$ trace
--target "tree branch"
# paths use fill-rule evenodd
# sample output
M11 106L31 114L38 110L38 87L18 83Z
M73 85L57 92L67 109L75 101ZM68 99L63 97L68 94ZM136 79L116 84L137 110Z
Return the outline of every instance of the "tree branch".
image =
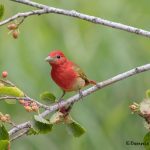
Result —
M88 96L89 95L105 87L117 82L121 80L123 80L129 77L146 71L150 70L150 64L148 64L138 67L135 68L126 72L119 74L118 75L111 78L107 80L97 83L97 85L91 87L83 91L82 92L82 97ZM80 100L81 100L81 96L78 94L75 95L71 97L66 100L62 101L58 103L56 103L52 105L46 110L40 114L38 114L42 117L44 117L49 114L59 109L60 108L64 107L64 106L72 104ZM30 128L32 125L30 121L23 123L19 125L18 126L13 128L9 131L9 135L12 136L12 135L17 133L19 131L26 128Z
M26 17L33 15L39 15L47 13L44 11L46 10L35 10L31 11L22 13L18 13L15 15L5 20L0 22L0 26L1 26L15 20L19 18Z
M26 133L27 135L28 129L26 129L20 133L12 138L11 138L10 142L12 142L17 139L25 135Z
M51 7L34 2L27 0L10 0L12 1L20 3L34 7L41 9L42 10L35 10L27 12L21 13L19 13L5 20L0 22L0 26L1 26L10 22L18 18L31 16L32 15L40 15L48 13L52 13L57 14L68 16L74 17L83 20L85 20L92 23L99 24L110 27L126 31L132 33L147 37L150 37L150 32L139 28L137 28L130 26L115 22L114 22L97 17L88 15L81 13L78 12L74 10L68 10L52 7Z

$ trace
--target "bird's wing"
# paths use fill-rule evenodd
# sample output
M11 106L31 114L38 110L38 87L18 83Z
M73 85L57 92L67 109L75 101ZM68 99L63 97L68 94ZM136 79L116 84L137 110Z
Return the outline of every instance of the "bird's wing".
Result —
M73 69L78 73L79 77L80 77L85 80L85 83L88 84L89 84L89 80L86 75L83 71L78 65L74 64L73 66L75 67Z

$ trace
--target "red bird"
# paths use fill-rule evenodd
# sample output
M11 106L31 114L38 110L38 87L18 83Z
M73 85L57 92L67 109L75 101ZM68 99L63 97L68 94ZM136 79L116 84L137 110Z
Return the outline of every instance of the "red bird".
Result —
M54 81L63 91L63 93L60 99L64 96L66 92L75 91L79 91L80 95L80 89L90 84L94 84L95 86L96 82L95 81L89 80L85 74L81 69L81 68L71 61L67 59L63 53L59 50L57 50L50 52L50 53L46 59L45 60L50 64L52 68L51 72L51 76Z

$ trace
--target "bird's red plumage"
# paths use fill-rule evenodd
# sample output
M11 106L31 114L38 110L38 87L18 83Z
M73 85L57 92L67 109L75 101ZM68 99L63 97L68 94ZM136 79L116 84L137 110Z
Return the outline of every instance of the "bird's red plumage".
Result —
M52 78L59 87L60 87L65 91L72 91L74 90L73 87L76 82L77 76L78 76L77 72L75 72L73 67L74 65L74 63L68 60L62 52L58 50L54 50L56 51L52 51L49 55L49 56L54 58L58 56L60 56L60 59L57 59L49 64L52 66L51 75Z
M83 73L79 67L65 57L65 56L61 51L57 50L53 51L49 54L49 59L50 59L49 63L52 67L51 74L52 79L56 82L55 83L65 91L75 91L79 90L83 87L91 83L92 83L93 85L94 81L93 82L87 79L86 75Z
M67 60L65 63L57 66L53 65L55 66L52 65L51 76L54 81L64 90L67 91L71 91L72 89L72 87L76 80L77 76L77 74L73 69L72 64L73 66L72 62L71 62Z

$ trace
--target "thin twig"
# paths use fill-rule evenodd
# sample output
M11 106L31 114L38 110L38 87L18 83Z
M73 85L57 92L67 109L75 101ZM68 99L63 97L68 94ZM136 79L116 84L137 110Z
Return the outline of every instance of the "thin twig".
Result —
M24 21L26 17L23 17L19 23L17 23L17 27L19 27Z
M121 80L123 80L131 76L136 75L143 72L150 70L150 64L146 64L146 65L141 66L120 74L109 79L101 82L97 83L97 85L91 87L83 91L82 92L82 97L88 96L89 95L105 87L115 83ZM78 94L75 95L71 97L66 100L62 101L59 103L53 104L53 105L49 107L49 109L40 114L38 114L42 117L44 117L49 114L67 105L69 105L78 101L81 100L81 96ZM9 132L9 135L12 135L25 128L30 128L32 125L30 121L26 122L25 122L19 125L18 124L16 129L16 127L11 129Z
M10 99L14 100L12 99L19 100L23 100L35 102L38 106L42 108L46 109L50 108L48 106L41 103L31 98L26 94L23 95L26 97L22 97L8 96L2 96L1 95L0 100L5 100ZM1 82L5 84L13 87L17 87L15 84L8 80L0 79L0 83ZM25 18L23 18L20 23L22 23L23 22Z
M5 84L10 86L15 87L15 85L13 83L8 80L0 79L0 83L1 82Z
M34 7L41 9L42 10L35 10L27 12L21 13L19 13L5 20L0 22L0 26L1 26L10 22L17 19L18 18L23 17L27 17L33 15L40 15L50 13L58 14L68 16L77 18L83 20L85 20L92 23L99 24L110 27L126 31L132 33L147 37L150 37L150 32L139 28L137 28L130 26L115 22L114 22L97 17L88 15L78 12L74 10L68 10L52 7L51 7L41 4L32 1L26 0L10 0L12 1L20 3Z
M45 105L41 103L36 100L33 99L29 97L21 97L7 96L2 96L4 97L0 97L0 100L5 100L9 99L16 100L23 100L35 102L38 106L45 109L49 109L49 106Z
M11 126L16 127L18 126L13 122L11 121L6 122L9 123Z
M5 20L0 22L0 26L1 26L8 23L13 21L19 18L25 17L25 18L29 16L34 15L45 14L45 10L32 10L34 11L30 11L22 13L18 13L15 15Z

